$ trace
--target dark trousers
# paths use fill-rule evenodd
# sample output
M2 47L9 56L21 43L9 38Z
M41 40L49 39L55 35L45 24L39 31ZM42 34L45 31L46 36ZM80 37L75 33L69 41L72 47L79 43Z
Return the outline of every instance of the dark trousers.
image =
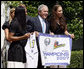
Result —
M41 56L40 51L38 38L36 38L37 45L38 51L39 52L38 55L38 64L37 68L44 68L44 66L42 66Z
M44 66L42 66L41 56L39 52L38 59L38 64L37 68L44 68Z

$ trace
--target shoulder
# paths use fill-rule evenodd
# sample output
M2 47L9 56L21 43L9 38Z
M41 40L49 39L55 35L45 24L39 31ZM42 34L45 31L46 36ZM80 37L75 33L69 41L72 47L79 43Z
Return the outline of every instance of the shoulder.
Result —
M31 16L27 15L26 16L26 22L32 18Z
M40 21L39 17L37 16L35 17L33 17L33 22L35 23L39 23Z
M9 31L13 33L15 33L18 29L19 31L19 25L17 21L16 20L12 20L12 22L11 22Z
M15 19L11 21L10 26L11 27L17 28L19 25L18 21L16 20L18 19Z
M9 25L9 21L4 21L6 22L2 25Z
M32 17L27 21L33 23L37 21L37 17Z
M37 21L38 17L37 15L36 17L32 17L33 22L34 21Z
M6 22L2 25L2 29L5 30L7 28L9 28L9 21L4 21Z
M54 16L50 15L47 17L47 21L49 22L50 25L52 22L52 17Z

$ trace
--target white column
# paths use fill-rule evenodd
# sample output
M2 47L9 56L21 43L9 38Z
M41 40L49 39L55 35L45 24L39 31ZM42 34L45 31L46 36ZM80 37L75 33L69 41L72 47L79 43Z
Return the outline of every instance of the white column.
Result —
M4 31L2 30L2 26L5 21L5 6L4 2L1 2L1 50L4 44L4 39L5 35L4 37ZM2 56L1 59L1 68L3 68L2 61Z
M7 12L6 19L4 20L8 21L9 19L10 11L10 7L7 7Z
M2 29L2 25L4 24L5 20L5 5L3 1L1 4L1 50L2 48L4 43L4 39L5 35L4 37L4 31Z

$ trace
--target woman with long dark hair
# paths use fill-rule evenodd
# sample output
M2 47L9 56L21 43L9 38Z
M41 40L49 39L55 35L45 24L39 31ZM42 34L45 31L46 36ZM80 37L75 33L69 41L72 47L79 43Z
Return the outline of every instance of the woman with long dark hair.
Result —
M30 33L26 33L26 19L25 10L22 6L18 6L17 8L16 6L15 12L15 16L10 25L10 31L9 29L10 34L9 32L9 38L12 42L9 49L8 54L8 62L7 67L10 68L24 68L25 64L23 63L26 63L26 57L24 48L26 43L26 40L29 36L30 38Z
M52 32L56 35L65 35L63 34L67 35L70 35L71 38L74 38L74 34L70 34L67 30L67 27L66 20L63 14L63 10L61 5L54 5L53 9L52 10L52 14L49 20L50 24L50 28L51 32ZM66 65L54 65L56 66L51 66L51 68L66 68Z

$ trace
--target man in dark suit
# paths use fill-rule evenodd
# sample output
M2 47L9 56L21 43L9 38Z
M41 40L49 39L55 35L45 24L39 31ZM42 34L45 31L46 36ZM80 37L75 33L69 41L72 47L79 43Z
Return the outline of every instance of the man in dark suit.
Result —
M33 18L29 20L28 21L27 23L28 27L28 31L31 32L35 32L37 35L37 37L39 33L49 33L49 24L46 20L46 19L48 15L48 7L45 5L43 4L39 6L38 9L38 16ZM39 53L38 60L38 68L43 68L45 66L42 66L42 64L40 52L39 46L38 37L36 38L37 42L37 45Z

